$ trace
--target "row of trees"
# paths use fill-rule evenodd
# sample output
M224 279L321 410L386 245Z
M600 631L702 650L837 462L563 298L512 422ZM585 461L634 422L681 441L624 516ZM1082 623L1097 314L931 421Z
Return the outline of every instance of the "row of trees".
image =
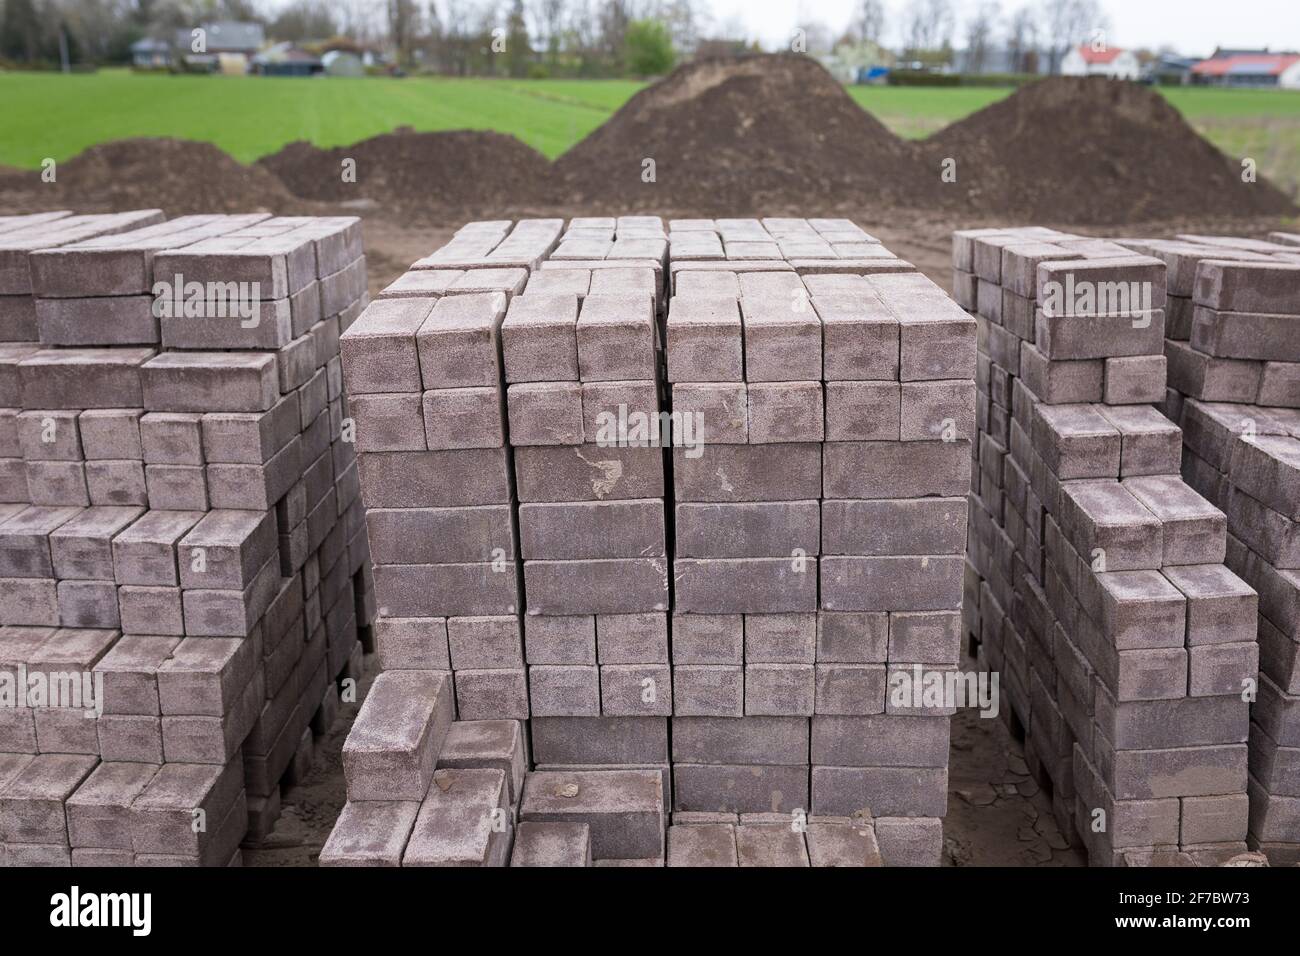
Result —
M742 21L718 21L709 16L707 0L292 0L286 5L263 0L0 0L0 56L17 62L57 62L65 49L72 62L127 62L131 43L144 36L169 37L173 30L216 19L255 20L264 23L269 40L311 41L342 35L390 51L400 64L456 75L495 73L597 76L658 73L670 66L675 55L692 53L703 44L710 50L750 48ZM819 54L850 43L880 50L892 45L902 60L950 64L955 46L966 49L965 69L983 70L993 48L1007 49L1014 70L1034 71L1039 50L1046 51L1053 71L1068 48L1106 26L1097 0L1032 0L1008 13L997 0L959 0L931 0L859 0L850 24L834 26L810 19L791 35L790 46Z

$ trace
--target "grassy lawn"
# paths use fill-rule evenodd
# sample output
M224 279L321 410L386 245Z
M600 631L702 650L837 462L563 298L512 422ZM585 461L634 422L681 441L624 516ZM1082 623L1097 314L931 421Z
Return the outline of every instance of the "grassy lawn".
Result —
M0 164L35 169L46 156L62 161L95 144L124 137L171 136L212 142L246 163L301 138L323 146L345 145L404 125L420 130L489 129L514 134L552 159L593 130L643 85L633 81L465 79L266 79L251 77L173 77L107 70L85 75L0 73ZM1255 157L1262 173L1293 189L1300 180L1300 92L1176 88L1164 92L1199 131L1230 155ZM854 99L902 137L921 138L1013 92L1006 88L850 87Z

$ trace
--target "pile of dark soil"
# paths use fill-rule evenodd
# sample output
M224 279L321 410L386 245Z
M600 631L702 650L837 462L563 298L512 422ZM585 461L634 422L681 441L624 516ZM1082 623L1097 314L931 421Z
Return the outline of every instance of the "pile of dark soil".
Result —
M638 93L600 127L556 161L552 174L552 191L559 202L646 208L687 208L736 216L798 206L808 210L851 201L864 205L894 206L927 203L928 184L920 183L911 148L859 107L822 65L805 56L782 54L736 59L695 61L679 68L661 82ZM654 161L654 183L642 180L647 160Z
M1191 216L1234 215L1286 215L1295 209L1287 196L1268 182L1242 183L1242 167L1198 134L1163 96L1148 87L1102 78L1056 77L1040 81L938 132L920 145L928 168L937 170L944 157L957 160L957 188L963 194L964 208L1014 214L1027 220L1101 224Z
M347 146L323 150L304 142L295 142L255 163L258 170L276 175L292 194L305 199L340 202L360 199L456 209L487 209L536 201L543 188L549 165L545 157L514 137L494 132L460 131L419 133L402 129ZM343 162L350 159L355 162L355 182L343 181Z
M93 147L57 165L55 182L43 182L39 171L0 170L0 208L28 208L34 201L44 208L66 207L81 212L89 212L158 207L170 216L193 213L268 211L285 211L294 201L279 179L264 170L244 166L212 144L170 139L126 139Z

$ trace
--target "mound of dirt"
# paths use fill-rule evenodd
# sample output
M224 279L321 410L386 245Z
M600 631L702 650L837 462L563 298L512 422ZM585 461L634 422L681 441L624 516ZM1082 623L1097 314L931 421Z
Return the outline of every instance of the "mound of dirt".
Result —
M293 194L304 199L341 202L363 198L375 201L461 209L502 207L535 201L541 191L549 166L545 157L510 135L481 131L417 132L401 129L347 146L323 150L304 142L295 142L254 164L261 170L276 175ZM354 160L355 182L344 181L344 160Z
M926 202L926 188L919 183L911 148L858 106L841 86L817 61L801 55L783 54L736 59L695 61L680 67L664 80L638 93L600 127L556 161L551 178L556 201L577 204L619 205L625 208L684 208L739 216L796 205L808 210L847 201L885 206ZM647 181L652 160L654 181Z
M925 165L937 173L944 158L956 159L957 183L944 186L961 192L964 208L1017 214L1028 220L1093 224L1211 215L1285 215L1294 210L1288 197L1268 182L1242 183L1242 167L1200 136L1162 95L1141 85L1095 77L1051 77L1025 87L1010 96L940 131L921 144Z
M0 170L0 206L22 207L33 199L47 208L62 206L84 212L159 207L170 216L193 213L268 211L284 211L294 199L273 174L244 166L212 144L172 139L143 138L122 140L92 147L57 166L55 182L43 183L40 172Z

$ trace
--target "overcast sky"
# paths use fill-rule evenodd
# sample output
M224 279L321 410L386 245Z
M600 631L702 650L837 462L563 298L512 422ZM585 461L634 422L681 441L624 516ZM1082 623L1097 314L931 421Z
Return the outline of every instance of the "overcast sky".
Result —
M1295 0L1100 0L1110 24L1106 39L1111 46L1156 48L1168 44L1188 55L1208 54L1217 46L1300 50L1300 4ZM851 20L856 4L853 0L702 0L718 22L742 25L748 35L761 40L768 49L786 44L791 30L802 19L821 21L838 31ZM909 0L885 0L887 12L886 29L889 42L896 45L901 38L901 21ZM957 35L959 47L962 33L960 14L977 6L979 0L954 0L959 14ZM1024 4L1019 0L1001 0L1004 17Z

